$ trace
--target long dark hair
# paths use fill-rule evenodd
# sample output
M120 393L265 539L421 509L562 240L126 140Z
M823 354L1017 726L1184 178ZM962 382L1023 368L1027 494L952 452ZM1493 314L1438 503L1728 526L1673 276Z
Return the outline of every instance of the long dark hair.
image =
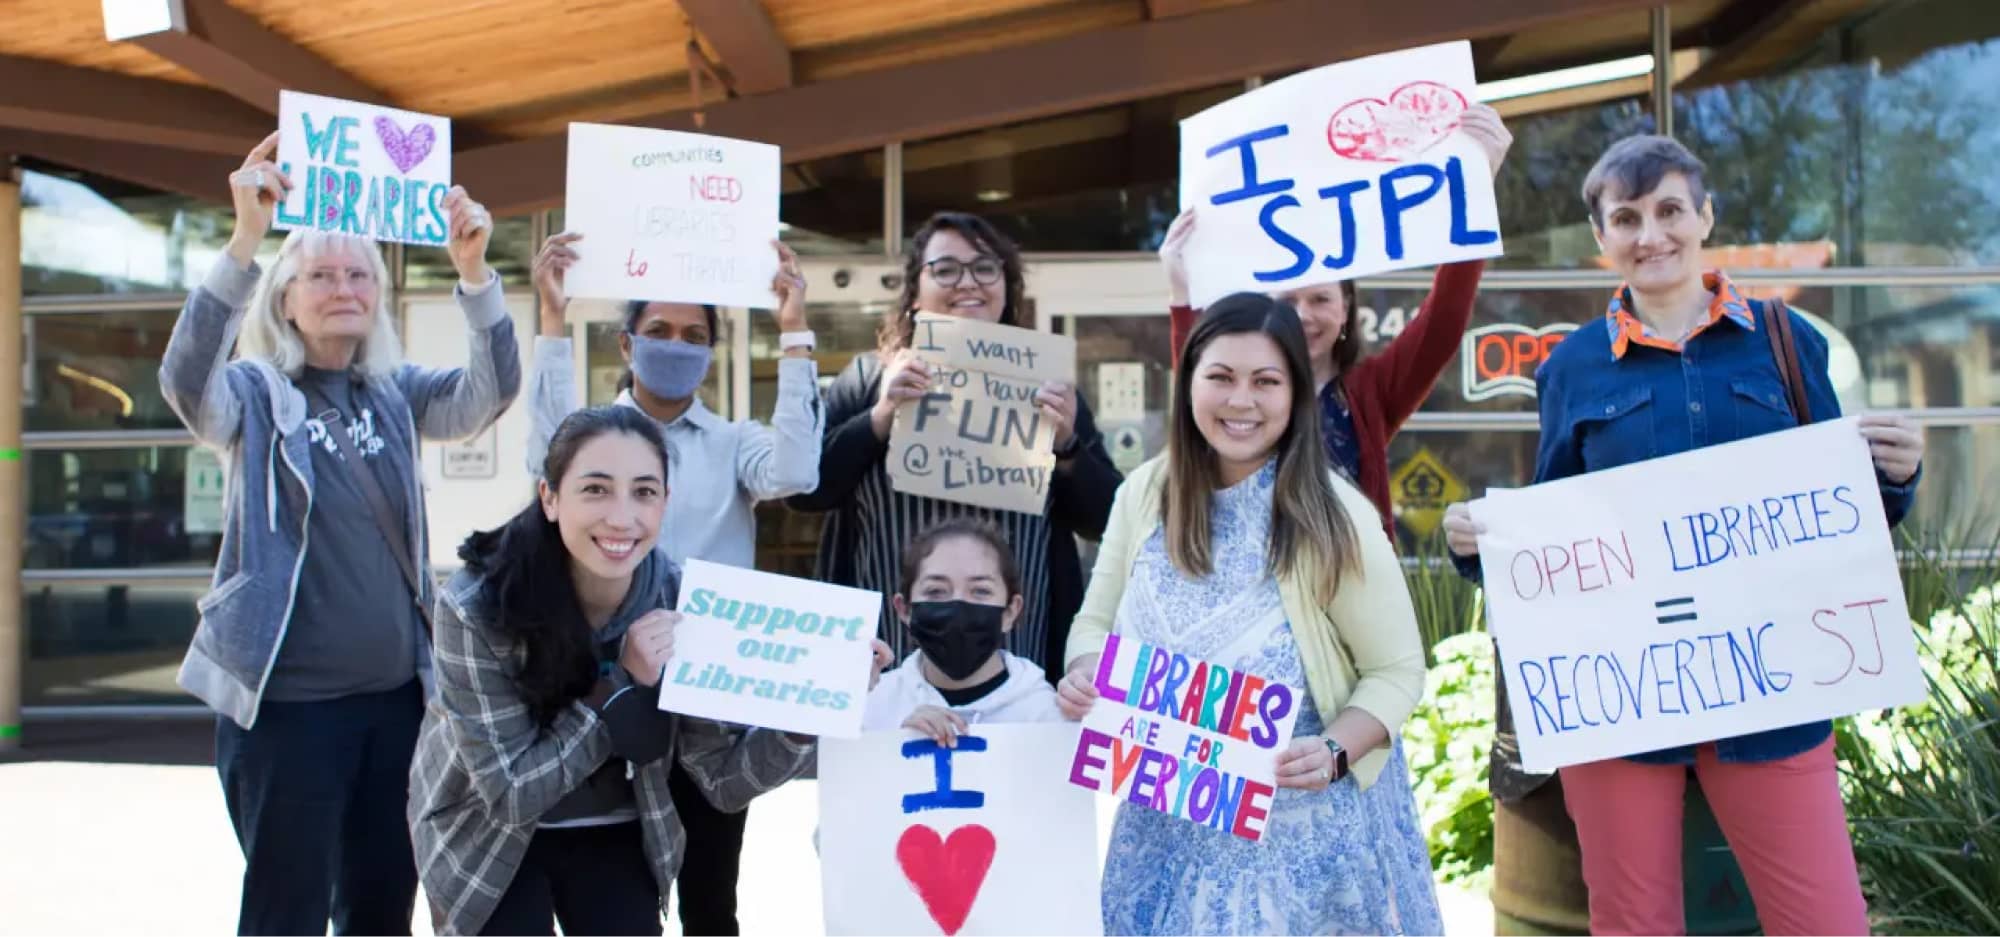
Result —
M901 291L894 314L884 317L878 329L878 352L885 356L909 345L914 331L914 307L919 289L919 279L923 271L923 256L930 239L940 231L951 230L962 236L977 249L993 255L1003 263L1005 298L1000 324L1022 325L1022 317L1018 307L1025 290L1023 261L1018 247L984 218L970 213L945 211L935 213L917 230L905 252Z
M589 625L583 616L571 575L570 556L554 521L548 520L538 499L497 529L473 533L457 551L466 568L485 580L478 600L497 632L523 651L514 680L522 699L539 724L546 725L570 702L588 695L599 674ZM635 408L614 405L582 409L567 417L553 434L543 466L543 477L553 487L559 485L579 450L593 439L612 433L632 434L647 443L659 456L663 482L668 459L662 434L653 420Z
M1197 424L1190 401L1196 368L1205 349L1220 336L1248 333L1266 334L1278 345L1289 371L1292 395L1288 425L1275 447L1278 462L1269 542L1266 551L1267 567L1278 576L1304 576L1314 599L1329 602L1337 590L1342 572L1356 567L1356 531L1332 486L1304 332L1294 308L1260 293L1240 292L1210 305L1186 341L1176 374L1162 502L1168 556L1181 573L1204 577L1213 571L1212 499L1222 479L1218 457Z

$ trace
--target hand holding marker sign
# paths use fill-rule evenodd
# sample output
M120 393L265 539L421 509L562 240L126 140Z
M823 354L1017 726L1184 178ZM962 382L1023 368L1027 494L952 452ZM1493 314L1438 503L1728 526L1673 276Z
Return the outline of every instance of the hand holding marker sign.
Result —
M1181 206L1198 207L1203 217L1186 247L1191 302L1200 308L1235 290L1279 290L1398 269L1501 255L1490 168L1480 143L1457 131L1474 85L1469 43L1453 42L1340 63L1294 75L1194 115L1181 123Z
M443 200L451 186L451 123L446 118L284 90L280 95L279 167L295 184L276 214L275 228L332 231L378 240L433 246L445 245L451 233Z
M570 296L774 308L771 285L779 267L770 247L779 234L779 149L767 144L708 135L633 127L572 123L569 132L565 227L587 237L591 246L565 271L564 286Z
M827 737L859 736L882 597L877 593L746 570L699 560L688 560L681 585L674 655L660 684L660 709L734 723Z
M1099 934L1102 929L1094 797L1063 780L1079 729L1074 723L980 724L950 748L900 732L874 732L854 740L826 740L819 751L820 843L826 933L831 934Z
M1071 783L1244 838L1261 841L1276 785L1278 757L1288 747L1297 717L1298 692L1292 687L1113 634L1108 636L1093 680L1098 696L1085 716L1070 775Z
M1075 340L1067 337L960 317L921 313L917 317L910 349L934 370L930 392L898 407L889 442L888 470L894 490L995 509L1041 515L1045 510L1054 463L1055 426L1034 400L1044 382L1075 383Z
M1913 702L1924 696L1924 681L1868 446L1845 418L1501 493L1472 502L1489 611L1525 768L1537 771L1795 725Z

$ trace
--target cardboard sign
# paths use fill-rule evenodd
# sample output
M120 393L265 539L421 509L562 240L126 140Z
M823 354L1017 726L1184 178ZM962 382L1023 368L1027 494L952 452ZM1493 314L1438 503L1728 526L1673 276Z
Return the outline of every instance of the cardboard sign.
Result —
M441 204L451 185L451 123L448 118L298 92L281 91L278 164L295 186L276 214L275 227L281 230L313 229L418 245L443 246L449 239L448 215Z
M820 851L827 934L1098 934L1102 933L1094 798L1062 781L1079 726L1065 723L979 724L952 749L906 732L878 732L857 739L823 741L819 753Z
M871 663L871 647L882 602L881 594L690 559L685 564L679 595L682 620L676 629L674 655L660 684L660 709L734 723L828 737L852 737L860 734Z
M1108 635L1094 682L1100 696L1085 719L1070 768L1071 783L1250 840L1261 840L1274 793L1276 761L1291 739L1300 694L1290 686L1115 635Z
M1181 207L1198 209L1200 219L1186 250L1193 305L1203 308L1230 292L1279 290L1452 261L1499 256L1502 250L1490 166L1479 144L1459 130L1461 116L1476 99L1469 42L1459 41L1359 59L1298 73L1181 121Z
M779 233L780 152L774 145L717 136L625 126L572 123L569 128L565 227L586 237L575 246L580 259L564 275L569 296L774 308L777 300L770 286L779 266L771 242Z
M1488 532L1479 538L1487 604L1525 767L1535 771L1753 733L1917 701L1926 691L1868 447L1851 419L1845 418L1511 491L1492 492L1469 507Z
M1045 381L1075 383L1075 339L977 320L924 313L917 316L912 348L934 368L930 394L899 406L891 436L887 467L895 490L994 509L1041 515L1045 511L1054 464L1055 429L1033 400Z

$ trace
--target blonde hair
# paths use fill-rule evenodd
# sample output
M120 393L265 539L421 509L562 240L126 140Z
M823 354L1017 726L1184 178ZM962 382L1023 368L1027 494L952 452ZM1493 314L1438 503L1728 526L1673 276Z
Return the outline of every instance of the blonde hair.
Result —
M254 290L238 344L239 357L263 361L293 379L300 376L307 361L303 336L286 316L283 306L288 287L307 263L325 254L339 252L364 258L376 282L373 325L368 335L359 345L350 366L366 378L387 377L402 363L402 348L389 310L391 301L389 271L379 248L367 239L339 233L299 229L288 234L270 268L262 274Z

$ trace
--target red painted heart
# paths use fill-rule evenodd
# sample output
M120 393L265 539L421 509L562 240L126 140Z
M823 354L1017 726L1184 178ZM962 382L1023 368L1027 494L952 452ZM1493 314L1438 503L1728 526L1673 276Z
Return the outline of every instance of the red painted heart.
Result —
M406 133L387 115L375 117L374 128L385 152L402 173L407 174L430 154L437 138L435 130L429 124L420 124Z
M960 827L952 831L948 839L941 839L936 831L922 823L907 828L897 841L896 857L905 876L935 922L948 935L956 935L962 928L990 868L996 848L995 838L988 828L976 824Z
M1459 121L1468 104L1463 96L1453 88L1434 82L1416 81L1397 88L1386 102L1378 98L1357 99L1334 112L1327 129L1328 142L1335 153L1348 159L1384 162L1409 161L1440 142L1459 127Z

